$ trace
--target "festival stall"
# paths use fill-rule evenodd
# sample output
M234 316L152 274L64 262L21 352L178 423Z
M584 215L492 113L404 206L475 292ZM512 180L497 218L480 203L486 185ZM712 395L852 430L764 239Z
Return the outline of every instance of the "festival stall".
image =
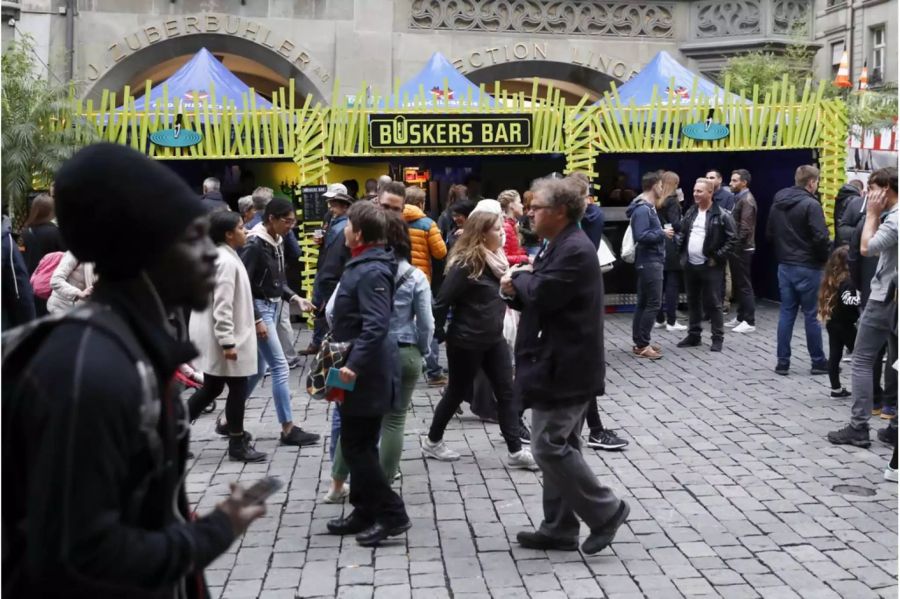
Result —
M399 81L383 94L362 82L352 103L342 102L335 82L332 107L314 101L294 102L294 82L274 95L270 105L261 103L251 87L237 99L220 100L220 87L211 82L204 97L192 90L192 109L183 111L182 128L198 133L199 142L182 148L153 143L152 134L172 127L178 109L165 99L173 96L166 83L159 86L162 101L137 103L127 87L121 105L112 92L103 92L100 106L74 99L76 112L87 118L67 120L66 126L91 128L100 139L127 144L158 159L179 160L291 159L298 197L302 187L338 181L332 164L348 160L381 161L434 158L485 160L498 157L529 159L557 155L564 172L583 172L593 179L598 179L598 158L613 155L644 157L649 154L688 155L704 152L719 158L740 153L745 161L764 158L771 151L802 150L821 167L820 189L829 223L832 219L833 199L845 176L847 117L843 101L824 98L825 82L816 86L807 80L799 97L787 77L768 88L730 91L730 84L710 90L700 77L651 84L649 98L643 105L623 101L620 88L612 87L598 104L589 105L586 97L572 107L551 87L538 98L538 81L534 80L532 97L505 93L497 82L490 91L485 86L460 88L440 60L434 56L426 66L440 66L441 80L415 79L402 92ZM303 286L309 290L314 272L314 252L305 242ZM672 65L667 57L657 57L660 66ZM145 95L156 89L147 81Z

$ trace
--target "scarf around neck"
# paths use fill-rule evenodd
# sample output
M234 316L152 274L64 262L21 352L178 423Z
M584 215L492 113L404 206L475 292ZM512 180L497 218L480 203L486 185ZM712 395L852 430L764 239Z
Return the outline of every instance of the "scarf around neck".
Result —
M485 262L495 276L499 279L509 270L509 262L502 249L498 249L495 253L484 249Z

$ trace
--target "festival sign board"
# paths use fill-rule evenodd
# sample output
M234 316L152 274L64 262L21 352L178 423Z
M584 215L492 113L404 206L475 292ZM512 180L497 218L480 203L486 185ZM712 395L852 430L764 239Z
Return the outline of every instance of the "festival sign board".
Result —
M525 114L439 114L400 113L396 114L373 114L369 119L371 149L384 150L446 149L454 148L465 149L497 149L526 148L532 145L532 116Z

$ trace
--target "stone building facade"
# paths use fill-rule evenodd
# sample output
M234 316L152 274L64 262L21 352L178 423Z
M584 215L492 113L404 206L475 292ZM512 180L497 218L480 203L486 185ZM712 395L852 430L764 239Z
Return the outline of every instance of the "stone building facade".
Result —
M299 94L310 93L321 100L332 101L335 88L341 98L359 93L362 82L382 91L416 73L435 50L442 53L476 83L502 81L511 90L526 86L522 80L535 76L546 78L575 98L583 93L602 94L612 81L624 82L662 49L705 74L715 74L729 56L753 48L781 49L796 39L818 46L817 67L822 77L829 77L832 46L842 39L853 49L855 75L865 56L873 56L872 29L883 22L883 80L896 80L897 0L632 0L610 1L588 0L23 0L18 2L3 0L3 40L26 32L34 37L38 55L59 78L74 77L85 97L99 99L102 89L121 91L125 85L138 86L148 77L158 80L167 76L202 46L219 56L229 68L263 92L295 79Z

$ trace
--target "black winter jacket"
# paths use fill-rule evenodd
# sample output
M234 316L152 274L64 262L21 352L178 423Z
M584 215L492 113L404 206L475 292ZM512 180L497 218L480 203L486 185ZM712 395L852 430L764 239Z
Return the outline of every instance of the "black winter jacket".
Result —
M4 216L2 223L2 265L2 281L0 281L0 292L2 292L2 309L0 309L0 318L2 318L2 330L24 324L34 319L36 315L33 291L24 259L11 233L11 225L8 217Z
M4 361L2 413L3 551L3 593L4 597L157 599L207 596L201 577L189 573L202 570L231 544L235 536L227 516L218 509L192 522L183 484L190 429L187 415L171 384L177 365L197 355L192 345L174 340L167 332L162 306L154 300L155 292L145 280L111 282L100 280L90 301L75 311L91 311L92 316L56 324L38 345Z
M288 285L285 272L284 246L280 239L277 244L264 230L260 232L260 226L253 228L254 235L250 236L245 245L240 252L240 256L246 268L251 286L252 295L254 299L271 299L280 298L287 301L296 294ZM254 306L254 317L257 321L261 316Z
M870 293L871 281L875 274L880 256L863 256L860 250L862 231L865 225L865 218L860 218L853 229L849 240L848 267L854 287L859 290L861 298L861 306L863 307L867 304Z
M45 223L39 225L31 226L21 231L22 242L24 246L24 258L29 274L33 274L41 259L49 253L60 251L66 251L66 246L58 226L52 223Z
M346 365L357 374L355 390L346 392L341 412L357 416L377 416L400 407L400 365L397 341L389 332L393 306L394 284L398 264L391 250L379 246L370 248L347 262L334 303L332 335L335 341L354 341Z
M209 213L220 211L229 211L230 209L228 205L224 200L222 194L218 191L212 191L204 194L201 198L201 203L206 211Z
M835 198L833 216L833 220L835 224L835 247L849 243L850 230L844 230L847 235L845 238L840 228L841 220L843 219L847 206L854 198L861 198L860 192L855 186L848 184L844 184L839 190Z
M706 266L724 266L733 250L736 239L736 228L732 215L713 202L708 211L706 217L705 236L703 246L703 254L707 259ZM681 265L686 266L689 261L688 251L691 232L695 220L699 212L698 204L694 204L684 215L681 222L679 238Z
M848 198L841 213L835 211L836 231L835 246L849 244L859 223L864 220L865 212L863 208L864 200L859 194Z
M435 338L458 347L471 348L483 348L490 347L503 340L503 324L506 306L499 294L499 281L487 266L478 278L471 278L469 269L459 264L455 264L447 269L438 295L434 302L433 309L435 321ZM453 312L450 324L445 334L445 325L451 308Z
M546 246L534 261L533 272L519 272L514 277L515 297L508 303L521 313L515 348L516 362L515 388L523 403L537 408L548 409L591 401L605 392L605 366L603 322L604 302L603 280L594 248L588 237L575 224L571 224Z
M350 258L350 249L345 245L344 229L348 222L345 214L332 220L319 252L314 287L314 294L313 301L317 306L322 307L327 303L338 284L343 273L346 265Z
M661 209L657 211L661 225L664 227L667 224L671 224L676 235L681 232L681 224L682 212L677 194L672 193L665 201ZM666 238L665 243L665 256L664 271L678 271L682 270L677 242L677 238L670 239Z
M776 259L779 264L797 265L812 268L821 268L829 257L831 242L825 222L823 209L817 199L804 188L794 186L783 189L776 193L768 218L766 233L767 240L774 246Z

